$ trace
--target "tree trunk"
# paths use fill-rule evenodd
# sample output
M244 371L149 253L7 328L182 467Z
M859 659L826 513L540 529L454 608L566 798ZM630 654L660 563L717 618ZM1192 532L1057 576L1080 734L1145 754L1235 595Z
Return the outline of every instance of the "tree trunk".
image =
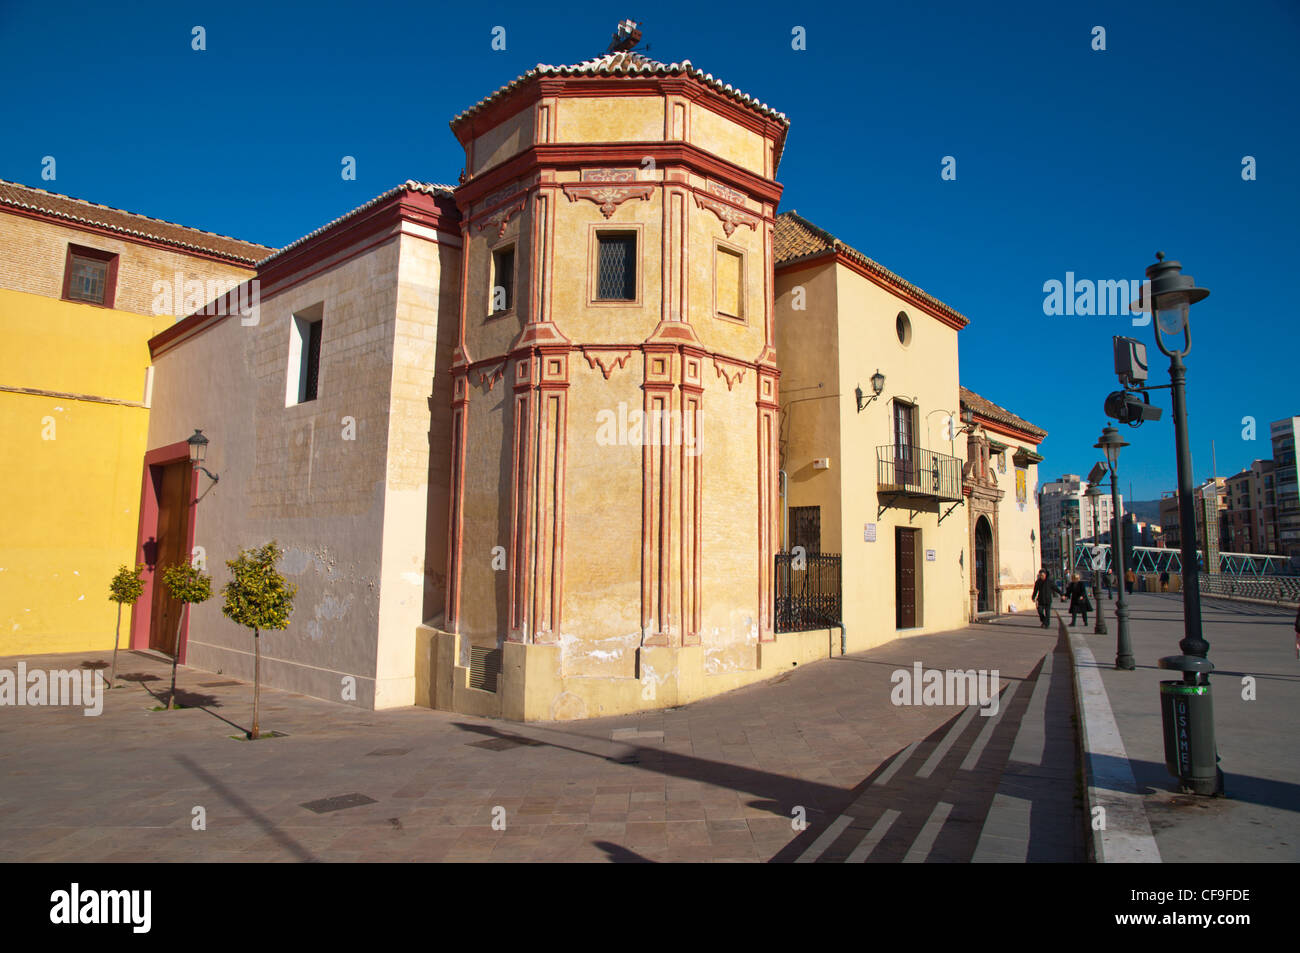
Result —
M255 680L253 722L250 738L256 741L259 737L259 706L260 684L260 631L255 627Z
M115 631L115 642L108 686L109 690L114 687L116 661L120 636L121 603L117 603L117 623Z
M177 669L179 653L179 642L185 614L188 610L188 603L183 603L179 617L173 649L173 658L171 678L171 687L168 704L169 711L176 707L175 702Z

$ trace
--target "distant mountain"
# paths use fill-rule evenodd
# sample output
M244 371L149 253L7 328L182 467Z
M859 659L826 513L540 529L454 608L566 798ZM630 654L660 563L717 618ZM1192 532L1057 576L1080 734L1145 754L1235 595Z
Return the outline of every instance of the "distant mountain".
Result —
M1123 500L1123 509L1124 513L1133 513L1140 522L1160 523L1159 506L1159 500L1137 501Z

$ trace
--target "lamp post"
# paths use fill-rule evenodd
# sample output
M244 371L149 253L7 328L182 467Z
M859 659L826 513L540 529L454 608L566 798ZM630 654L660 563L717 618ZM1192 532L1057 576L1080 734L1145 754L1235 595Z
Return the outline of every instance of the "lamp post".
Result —
M1092 481L1086 493L1092 512L1092 524L1094 545L1099 548L1099 507L1102 491L1098 482ZM1095 617L1094 634L1108 634L1105 622L1105 615L1100 606L1100 578L1101 572L1094 563L1094 578L1093 583L1094 593L1097 597L1097 603ZM1112 554L1114 548L1112 539Z
M1107 425L1095 447L1103 450L1110 470L1112 506L1111 548L1113 565L1118 580L1122 580L1125 572L1125 555L1122 543L1116 545L1119 521L1118 481L1117 470L1120 451L1129 444L1124 441L1115 427ZM1115 669L1134 671L1136 666L1132 650L1129 626L1128 606L1123 585L1119 584L1116 590L1117 639Z
M1192 278L1182 274L1179 261L1165 261L1163 252L1156 253L1157 262L1145 268L1147 280L1138 301L1139 309L1154 314L1156 346L1170 359L1170 386L1176 449L1183 577L1184 637L1179 643L1181 654L1160 658L1159 667L1183 673L1182 682L1161 682L1162 710L1165 723L1166 764L1171 773L1179 778L1184 792L1208 795L1222 793L1222 773L1218 770L1209 676L1214 667L1208 658L1209 643L1203 636L1197 563L1192 465L1188 436L1185 389L1186 371L1183 359L1190 351L1189 307L1208 296L1209 290L1196 287ZM1174 338L1172 345L1165 344L1164 335Z

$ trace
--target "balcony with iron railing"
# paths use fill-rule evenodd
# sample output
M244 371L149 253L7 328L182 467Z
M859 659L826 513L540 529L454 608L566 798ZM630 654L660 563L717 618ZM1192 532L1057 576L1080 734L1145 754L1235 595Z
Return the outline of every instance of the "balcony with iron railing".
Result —
M962 501L962 462L960 458L911 445L891 444L877 447L877 476L878 492L950 502Z

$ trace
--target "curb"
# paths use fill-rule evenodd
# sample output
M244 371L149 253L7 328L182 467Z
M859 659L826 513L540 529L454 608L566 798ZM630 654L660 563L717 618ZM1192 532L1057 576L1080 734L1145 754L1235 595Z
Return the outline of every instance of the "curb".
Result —
M1079 735L1081 768L1085 786L1091 860L1097 863L1160 863L1161 859L1146 813L1142 795L1139 791L1093 654L1082 635L1068 627L1058 613L1058 630L1067 637L1074 679L1076 711ZM1099 807L1105 820L1100 831L1092 824Z

